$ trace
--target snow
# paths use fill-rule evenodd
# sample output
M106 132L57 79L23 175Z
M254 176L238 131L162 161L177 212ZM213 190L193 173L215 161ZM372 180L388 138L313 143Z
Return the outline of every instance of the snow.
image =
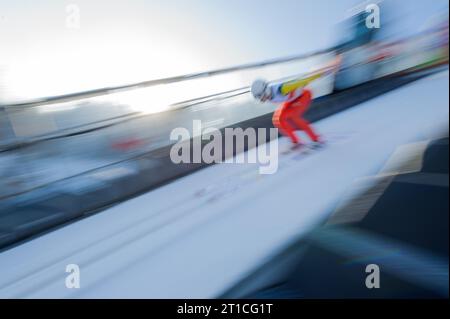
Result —
M421 80L316 123L317 129L331 140L327 147L300 159L293 154L280 157L278 173L271 175L259 175L257 164L220 164L209 167L116 206L6 251L0 253L0 297L79 298L204 298L215 297L273 256L281 249L325 219L356 179L378 173L392 153L400 145L438 137L448 132L448 70L437 76ZM81 270L81 289L67 289L65 285L65 269L67 264L78 264ZM288 140L281 138L279 150L287 147Z

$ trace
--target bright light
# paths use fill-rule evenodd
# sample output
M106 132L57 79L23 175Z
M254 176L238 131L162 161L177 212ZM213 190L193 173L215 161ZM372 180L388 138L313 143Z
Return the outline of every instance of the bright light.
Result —
M144 81L156 78L184 74L179 70L186 70L186 65L197 71L204 71L205 57L194 55L194 50L184 47L178 47L176 41L164 44L164 48L152 47L143 44L140 38L127 36L127 42L122 42L118 45L97 45L93 43L89 43L84 47L57 53L51 52L44 56L36 56L31 59L14 63L8 68L5 81L8 85L9 100L16 102L51 96L63 95L71 93ZM91 101L112 103L126 106L133 110L148 113L153 113L165 110L174 103L237 88L243 83L235 75L221 75L221 76L133 90L92 98ZM38 108L42 112L54 111L70 108L76 103L61 103Z

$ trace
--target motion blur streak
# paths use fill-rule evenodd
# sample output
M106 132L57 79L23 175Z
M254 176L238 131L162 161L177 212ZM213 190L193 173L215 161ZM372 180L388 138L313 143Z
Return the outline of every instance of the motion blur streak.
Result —
M448 142L449 89L448 6L442 1L374 1L381 13L379 28L368 25L371 14L358 0L272 1L133 1L121 4L103 0L80 0L68 7L43 0L37 3L5 2L0 5L0 199L0 297L82 297L197 298L262 296L321 297L448 297L448 194ZM255 100L249 90L256 78L261 80L263 93L280 82L310 83L298 90L312 92L312 103L304 115L325 143L308 143L296 149L282 136L257 133L265 138L260 149L252 139L220 154L240 164L175 163L170 157L172 130L183 127L190 133L181 141L206 149L202 133L193 131L194 120L219 131L226 141L228 128L270 130L276 105ZM278 172L269 176L258 174L258 164L239 161L277 144ZM380 264L385 290L367 292L358 272L366 262ZM83 290L66 289L62 275L68 264L79 265ZM67 8L81 14L75 26L67 21ZM321 285L310 281L326 276Z

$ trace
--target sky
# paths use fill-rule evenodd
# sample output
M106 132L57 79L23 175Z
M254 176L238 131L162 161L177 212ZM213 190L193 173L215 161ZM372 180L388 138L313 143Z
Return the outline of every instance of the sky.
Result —
M0 93L15 98L28 98L66 93L163 77L201 71L314 51L336 44L342 36L342 29L336 27L361 0L244 0L139 0L117 1L95 0L0 0ZM395 35L405 35L417 32L430 17L447 6L446 0L386 0L386 21L390 21L390 34ZM79 24L73 25L74 4L79 13Z

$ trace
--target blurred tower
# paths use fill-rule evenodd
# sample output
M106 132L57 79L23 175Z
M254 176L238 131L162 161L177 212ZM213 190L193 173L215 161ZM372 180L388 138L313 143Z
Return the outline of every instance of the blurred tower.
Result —
M6 86L5 79L6 75L6 71L4 67L0 66L0 151L5 146L15 140L16 136L15 134L5 106Z
M368 28L366 22L369 17L370 13L366 12L366 7L367 3L365 2L360 5L350 10L350 14L343 22L341 28L341 32L345 32L345 35L341 41L335 47L338 52L341 52L353 49L370 43L374 41L380 29L376 28ZM376 4L381 7L381 2Z
M376 75L378 64L373 62L373 56L377 51L377 40L380 32L380 28L371 26L368 22L372 20L373 13L369 5L377 5L381 13L382 1L368 2L366 1L348 11L349 15L343 22L340 28L343 36L334 48L340 59L340 68L335 77L334 90L338 91L349 88L374 79ZM377 17L381 20L381 15Z

